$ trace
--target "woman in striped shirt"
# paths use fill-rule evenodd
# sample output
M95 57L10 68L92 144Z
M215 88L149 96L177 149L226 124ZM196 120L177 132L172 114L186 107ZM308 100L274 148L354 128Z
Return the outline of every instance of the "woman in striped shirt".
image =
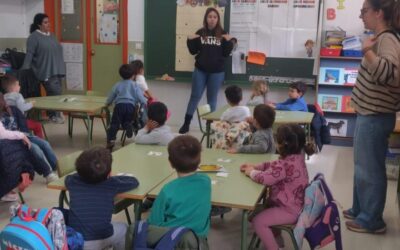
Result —
M388 138L395 127L396 113L400 108L400 0L364 0L360 15L366 29L374 31L375 36L364 40L362 49L364 56L362 60L357 79L356 85L353 90L352 99L352 104L356 111L357 117L354 139L354 161L355 167L353 195L353 204L351 209L343 211L344 217L351 220L346 222L347 228L352 231L364 233L385 233L386 225L383 219L383 214L386 198L387 181L386 176L385 159L388 146Z

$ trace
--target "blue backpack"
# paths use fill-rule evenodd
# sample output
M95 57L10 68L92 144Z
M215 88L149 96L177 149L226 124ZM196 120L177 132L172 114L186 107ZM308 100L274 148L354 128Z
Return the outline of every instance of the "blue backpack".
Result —
M147 232L148 226L147 222L143 221L139 221L135 226L135 234L133 248L135 250L152 250L150 249L159 250L173 250L176 245L180 240L183 235L187 232L192 231L185 227L178 227L172 228L162 237L154 248L147 248Z
M343 249L341 237L340 218L338 209L334 199L328 187L322 174L317 174L313 181L319 180L321 185L321 189L325 195L326 201L325 205L322 210L320 218L317 219L311 227L306 229L305 237L308 241L311 249L321 248L333 241L335 241L335 250L341 250Z
M54 247L51 236L48 230L45 225L48 218L51 214L51 209L40 209L31 217L31 208L23 204L19 209L16 216L12 218L10 223L0 232L0 249L23 249L34 250L38 249L49 250L53 250Z

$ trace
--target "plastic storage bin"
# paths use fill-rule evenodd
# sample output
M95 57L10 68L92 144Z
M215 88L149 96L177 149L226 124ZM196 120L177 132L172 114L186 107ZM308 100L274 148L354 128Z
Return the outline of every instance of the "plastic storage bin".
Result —
M330 56L335 57L340 56L341 50L342 49L337 49L325 48L321 48L320 53L321 56Z
M345 57L363 57L362 51L360 50L342 50L342 55Z

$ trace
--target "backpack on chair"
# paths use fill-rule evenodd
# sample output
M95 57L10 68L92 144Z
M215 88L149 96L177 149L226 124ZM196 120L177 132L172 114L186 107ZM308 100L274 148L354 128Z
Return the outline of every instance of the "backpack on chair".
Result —
M39 209L32 217L31 212L31 208L23 204L18 210L17 215L11 219L11 221L0 233L0 249L25 249L34 250L38 249L49 250L53 250L54 248L53 242L50 234L48 230L45 225L48 218L51 214L51 209Z
M148 227L149 227L148 223L142 220L135 224L133 250L152 250L150 249L158 250L173 250L181 240L184 234L188 232L193 232L189 228L183 227L177 227L169 229L161 238L153 248L149 248L147 245L148 231ZM197 236L196 238L198 243Z
M309 243L311 249L321 248L325 246L335 240L335 250L342 250L341 232L339 211L331 193L326 183L322 174L317 174L314 179L314 181L319 181L321 190L325 197L325 204L319 216L310 227L305 230L305 237Z

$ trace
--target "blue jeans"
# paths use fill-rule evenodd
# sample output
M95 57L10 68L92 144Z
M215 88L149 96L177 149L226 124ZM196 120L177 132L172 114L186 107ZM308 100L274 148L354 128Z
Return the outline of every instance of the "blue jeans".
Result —
M355 167L353 191L353 205L350 211L356 218L356 223L369 230L376 230L385 226L383 219L383 213L386 201L387 181L385 160L388 147L388 139L395 126L395 114L362 115L358 114L357 116L354 139L354 161Z
M28 136L29 140L33 143L31 144L35 144L37 147L32 147L32 151L35 153L36 150L36 152L39 150L37 149L38 147L40 151L42 151L42 153L37 153L36 154L41 156L44 155L45 157L44 161L46 159L50 166L53 171L56 170L57 164L57 159L55 154L51 146L47 141L36 136Z
M203 94L206 87L207 87L207 103L211 106L211 111L215 111L217 103L218 92L224 80L225 74L224 72L214 73L208 73L201 70L195 67L192 77L192 86L190 99L187 108L186 115L192 116L197 108L199 102Z

